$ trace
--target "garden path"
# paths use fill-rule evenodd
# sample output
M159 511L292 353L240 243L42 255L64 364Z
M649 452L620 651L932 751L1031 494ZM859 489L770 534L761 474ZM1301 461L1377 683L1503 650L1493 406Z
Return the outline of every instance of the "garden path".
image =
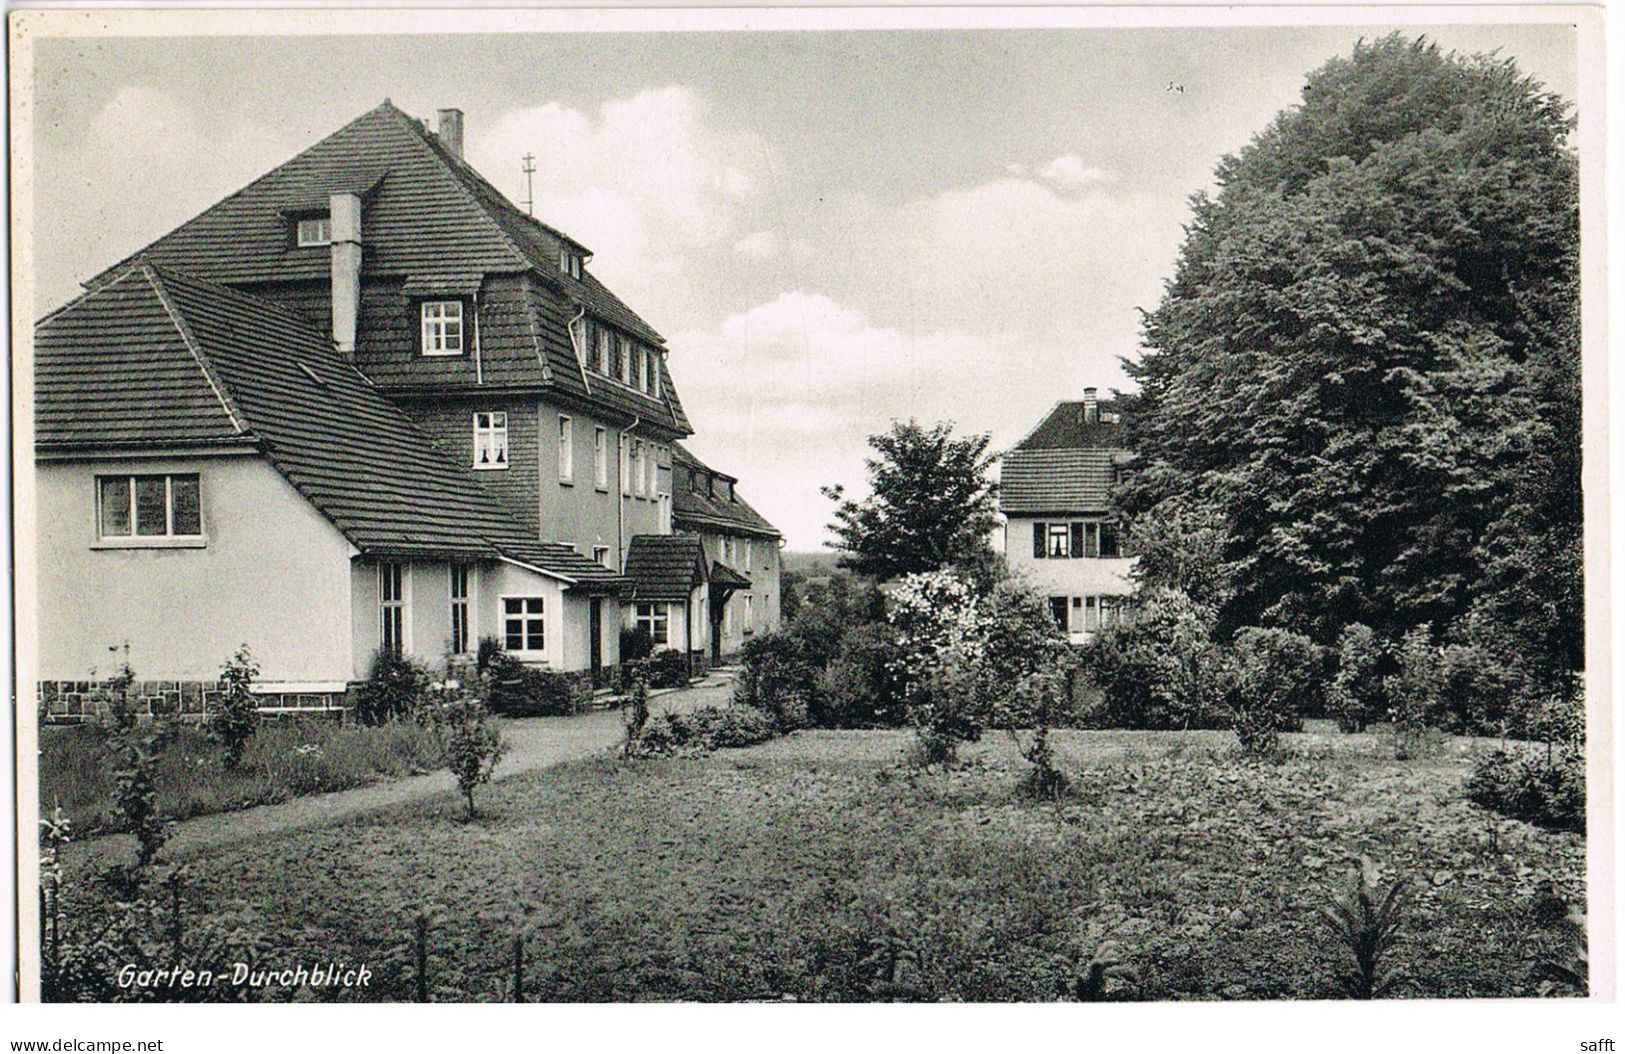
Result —
M177 862L200 851L237 842L268 837L284 831L338 822L362 813L454 791L456 784L449 772L443 771L386 781L347 790L302 797L285 802L199 817L172 824L162 857ZM505 750L492 779L500 780L603 753L619 746L625 736L622 712L617 708L564 717L507 720L502 727ZM651 693L650 712L685 711L706 705L724 705L732 698L733 670L717 669L688 687ZM134 851L133 835L102 835L69 845L65 857L83 859L109 855L125 858Z

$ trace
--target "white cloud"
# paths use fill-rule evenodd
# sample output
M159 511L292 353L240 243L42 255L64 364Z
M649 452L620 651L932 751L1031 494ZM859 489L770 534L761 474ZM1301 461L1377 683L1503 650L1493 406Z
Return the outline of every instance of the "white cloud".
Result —
M659 318L691 294L696 256L740 241L762 185L763 154L752 138L720 128L701 95L677 85L641 91L629 98L609 100L589 114L553 101L507 113L485 125L472 127L469 160L486 175L516 172L517 159L528 152L536 156L535 214L579 239L594 251L593 271L650 318ZM519 198L517 178L497 182L512 197Z
M84 127L80 141L67 153L40 160L65 178L40 178L35 185L35 229L50 236L36 239L36 317L78 293L78 284L164 234L293 155L302 145L294 131L212 112L207 122L169 93L142 86L126 86L118 90Z
M955 420L960 432L995 430L995 442L1007 442L1031 425L1053 394L1035 382L1029 365L976 335L947 328L914 333L873 323L864 314L821 293L791 290L704 330L685 331L671 337L673 375L698 432L690 442L699 456L742 478L741 491L800 548L817 547L831 511L818 487L837 482L861 493L867 435L885 430L892 419L916 416L924 421Z
M736 253L750 260L765 260L775 258L781 251L781 241L777 233L770 229L753 232L734 242L733 247Z

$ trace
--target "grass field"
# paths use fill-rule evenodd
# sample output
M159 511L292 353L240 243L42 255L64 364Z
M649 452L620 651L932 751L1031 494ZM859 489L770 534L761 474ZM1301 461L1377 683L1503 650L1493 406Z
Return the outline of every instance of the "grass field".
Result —
M1115 999L1329 998L1345 957L1314 920L1350 878L1349 855L1364 851L1416 885L1393 965L1417 996L1460 997L1535 995L1534 963L1557 952L1559 936L1533 907L1544 882L1577 904L1583 892L1584 840L1493 817L1460 799L1473 743L1453 739L1436 759L1393 762L1370 736L1288 735L1295 758L1275 766L1240 762L1226 734L1064 732L1057 745L1078 793L1060 804L1033 804L1014 792L1023 767L1004 736L989 736L956 772L917 774L897 763L910 737L896 732L804 732L757 748L628 765L606 757L501 782L481 792L482 819L465 824L452 797L209 854L192 862L188 914L250 909L266 939L268 963L340 958L371 963L378 977L364 998L412 999L416 974L410 942L415 914L428 906L429 988L434 999L507 998L513 937L524 934L527 999L1051 1000L1060 996L1103 939L1116 939L1139 979L1117 985ZM70 856L69 882L89 864Z
M393 722L377 728L312 719L265 722L252 738L237 769L226 773L220 766L220 748L195 726L181 727L160 751L155 776L161 816L176 820L287 800L302 795L346 789L384 779L430 771L441 766L432 729L406 722ZM60 805L77 838L118 827L108 811L114 796L114 775L105 758L104 734L92 726L44 727L40 733L40 803L45 814Z

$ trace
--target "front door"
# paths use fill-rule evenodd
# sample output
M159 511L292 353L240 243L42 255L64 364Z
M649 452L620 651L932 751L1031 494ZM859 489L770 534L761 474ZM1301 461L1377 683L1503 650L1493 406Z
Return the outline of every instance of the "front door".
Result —
M589 647L592 683L595 688L602 686L603 678L602 643L602 598L592 596L589 600Z

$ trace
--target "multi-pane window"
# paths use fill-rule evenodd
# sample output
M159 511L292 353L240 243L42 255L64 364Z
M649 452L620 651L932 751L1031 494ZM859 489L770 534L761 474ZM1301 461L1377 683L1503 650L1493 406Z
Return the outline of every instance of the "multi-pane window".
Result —
M607 430L601 426L596 426L594 432L594 475L595 485L601 489L607 488L608 482L607 475L608 471L607 456Z
M202 536L199 478L197 474L165 474L159 475L97 476L98 523L100 537L111 539L130 537L161 537L196 538Z
M544 598L540 597L503 597L504 645L505 649L512 652L541 652L545 650Z
M478 469L506 469L508 465L508 433L507 414L503 412L476 412L473 416L473 468Z
M321 246L329 244L331 240L331 222L328 216L300 218L296 225L296 244L301 247L310 246Z
M1046 555L1051 558L1066 557L1070 555L1070 533L1067 524L1050 524L1048 530Z
M672 530L672 499L670 494L661 493L658 500L658 532L668 535Z
M582 256L565 246L561 246L559 250L559 267L562 272L579 279L582 272Z
M1091 520L1062 523L1035 523L1033 555L1037 558L1117 558L1122 556L1118 530L1115 524L1105 521Z
M399 655L404 652L404 580L402 564L394 562L383 562L378 565L381 642L382 649L387 653Z
M420 306L422 355L431 356L462 355L464 348L463 323L464 319L463 302L459 300L425 301Z
M662 603L638 603L635 607L635 622L637 626L646 630L655 645L662 646L669 644L669 607Z
M560 482L568 483L573 482L574 453L573 448L573 422L571 417L564 415L558 415L558 469Z
M647 480L646 485L646 493L653 498L658 491L658 475L660 446L654 445L646 455L645 463Z
M663 396L663 384L658 353L651 351L652 393L658 398Z
M753 561L753 541L747 538L744 543L744 556L743 567L748 571L752 565Z
M748 634L753 633L753 617L754 597L750 594L744 594L744 632Z
M451 649L453 654L464 654L468 652L471 637L470 604L471 568L464 564L452 564L450 570Z
M1047 598L1052 615L1063 630L1068 629L1069 623L1068 598L1064 596L1056 596Z

